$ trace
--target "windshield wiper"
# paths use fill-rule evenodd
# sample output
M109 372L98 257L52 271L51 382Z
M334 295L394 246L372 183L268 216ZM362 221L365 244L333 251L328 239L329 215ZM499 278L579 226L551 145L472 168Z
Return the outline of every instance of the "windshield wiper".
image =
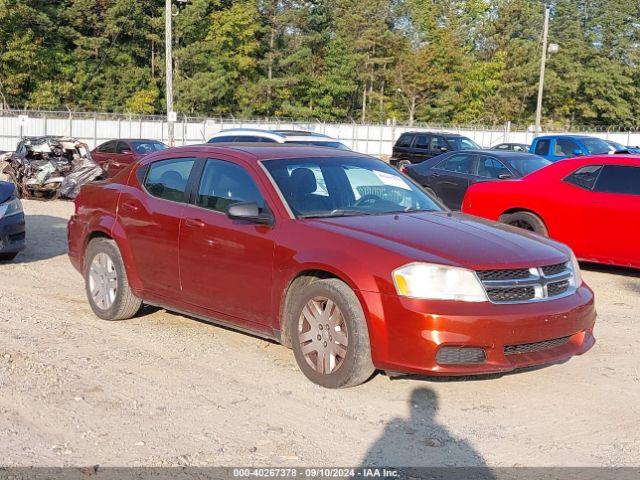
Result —
M308 214L298 215L299 218L324 218L337 217L352 216L369 215L373 215L376 213L369 211L365 210L343 209L336 209L332 211L324 213L312 213Z

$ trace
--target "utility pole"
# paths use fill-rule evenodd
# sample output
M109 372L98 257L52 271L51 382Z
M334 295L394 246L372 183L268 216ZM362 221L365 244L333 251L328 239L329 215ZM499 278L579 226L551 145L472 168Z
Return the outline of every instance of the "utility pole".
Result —
M173 41L172 30L172 18L173 14L172 9L172 0L166 0L166 16L165 26L166 48L166 104L168 127L168 144L171 148L175 145L174 132L174 127L175 117L173 103L173 62L172 45Z
M543 39L542 52L540 68L539 88L538 93L536 114L535 133L536 137L540 134L541 130L542 105L543 99L544 84L546 63L549 22L550 9L546 6L545 11L544 24Z

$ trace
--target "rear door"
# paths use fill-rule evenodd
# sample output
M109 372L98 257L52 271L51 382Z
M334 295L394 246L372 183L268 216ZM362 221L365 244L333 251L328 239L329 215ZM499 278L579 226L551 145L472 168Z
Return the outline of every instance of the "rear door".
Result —
M554 161L551 155L551 139L547 138L540 139L535 139L530 152L543 157L549 160Z
M411 157L410 159L412 163L420 163L432 157L430 150L430 143L431 135L427 134L416 134L411 151Z
M111 162L113 157L115 153L116 146L118 142L116 140L112 140L105 143L97 147L93 155L93 159L104 169L107 170L107 167L110 161Z
M406 160L411 161L410 156L410 150L414 140L415 135L408 133L403 133L400 137L395 144L393 149L392 156L392 161L391 163L397 166L400 161Z
M157 161L138 169L137 174L131 176L128 187L122 191L118 206L118 220L124 231L133 255L135 266L146 290L156 298L169 301L180 293L179 268L179 238L180 226L187 200L186 192L192 179L195 162L195 158L183 158L177 157Z
M462 153L451 155L445 159L432 170L430 183L438 197L451 209L458 210L461 208L464 197L474 175L475 168L474 164L476 156L475 154Z
M134 161L135 157L131 147L128 142L122 141L118 141L115 147L115 151L112 155L111 160L108 165L108 173L111 177L115 175Z

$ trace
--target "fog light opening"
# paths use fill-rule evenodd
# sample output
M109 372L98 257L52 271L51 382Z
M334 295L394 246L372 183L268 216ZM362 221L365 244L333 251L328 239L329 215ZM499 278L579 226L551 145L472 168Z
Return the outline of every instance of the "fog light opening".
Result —
M477 364L481 364L486 362L486 353L484 349L471 347L443 347L438 350L436 357L437 363L441 365L454 365Z

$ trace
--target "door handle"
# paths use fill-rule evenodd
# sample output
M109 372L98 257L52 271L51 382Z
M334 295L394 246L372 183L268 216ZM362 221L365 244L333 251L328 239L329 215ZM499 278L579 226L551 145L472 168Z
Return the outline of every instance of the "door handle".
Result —
M124 203L120 206L124 209L127 210L134 212L137 212L139 209L139 207L133 204L129 203Z
M437 173L432 173L432 177L434 178L438 178L440 175Z
M206 225L205 224L202 220L196 219L186 219L185 221L185 225L191 227L202 228Z

